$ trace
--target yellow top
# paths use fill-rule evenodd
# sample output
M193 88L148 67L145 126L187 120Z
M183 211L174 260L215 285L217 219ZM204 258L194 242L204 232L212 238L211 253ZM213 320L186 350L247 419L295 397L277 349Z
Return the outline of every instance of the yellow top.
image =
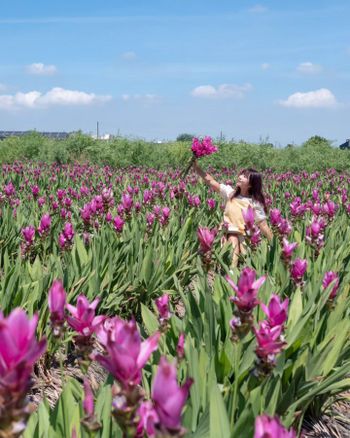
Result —
M266 219L266 217L263 206L258 202L248 197L241 196L233 197L234 191L233 187L228 185L220 184L220 193L226 202L225 206L224 215L224 221L228 226L228 231L237 233L245 236L245 225L243 217L242 211L250 207L254 209L255 221L258 223Z
M242 210L246 209L253 206L251 204L247 198L239 198L235 197L227 201L224 212L224 222L228 224L228 231L235 232L245 235L245 223L243 217Z

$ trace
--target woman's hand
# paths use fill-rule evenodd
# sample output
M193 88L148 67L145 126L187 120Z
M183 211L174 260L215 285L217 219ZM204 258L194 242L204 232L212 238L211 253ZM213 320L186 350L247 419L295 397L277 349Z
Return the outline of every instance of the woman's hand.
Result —
M192 166L196 173L198 173L200 169L200 167L199 167L197 159L195 159Z

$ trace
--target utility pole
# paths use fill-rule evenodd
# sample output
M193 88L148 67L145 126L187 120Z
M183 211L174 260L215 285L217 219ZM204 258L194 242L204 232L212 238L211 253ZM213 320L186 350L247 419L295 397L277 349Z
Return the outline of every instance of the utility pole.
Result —
M99 123L97 120L96 138L97 139L99 139Z

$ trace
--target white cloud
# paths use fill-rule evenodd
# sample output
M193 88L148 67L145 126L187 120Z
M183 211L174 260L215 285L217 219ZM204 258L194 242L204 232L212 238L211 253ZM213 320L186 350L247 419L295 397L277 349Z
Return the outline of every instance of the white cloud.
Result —
M279 104L285 107L298 108L331 108L337 106L337 101L335 97L329 89L323 88L318 90L302 93L304 92L297 92L291 95L285 100L279 101Z
M54 106L89 105L101 102L105 102L110 100L112 96L102 96L92 93L88 93L81 91L64 89L59 87L55 87L45 93L42 93L38 91L31 91L26 93L20 92L13 95L0 95L0 108L9 110L13 110L23 108L44 108Z
M137 57L136 53L132 51L126 51L128 52L124 52L121 56L124 60L131 61L135 60Z
M303 62L298 65L297 69L300 73L307 74L316 74L321 72L323 67L317 64L314 64L310 62Z
M34 63L32 64L27 66L27 72L30 74L44 76L48 76L53 75L57 73L57 69L55 65L46 65L42 63Z
M267 11L267 8L264 6L260 4L257 4L248 9L249 12L257 14L263 13Z
M227 98L236 99L243 98L247 92L251 90L252 88L251 84L248 83L240 86L232 84L223 84L216 87L212 85L202 85L195 88L190 92L193 97L207 98L222 99L229 99Z
M262 63L261 65L261 69L263 70L267 70L272 66L268 63Z

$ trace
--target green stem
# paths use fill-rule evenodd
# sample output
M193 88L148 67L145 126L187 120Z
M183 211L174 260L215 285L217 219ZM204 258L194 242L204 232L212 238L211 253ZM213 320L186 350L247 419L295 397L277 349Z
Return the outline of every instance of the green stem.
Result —
M238 397L239 373L239 369L241 352L242 346L241 347L241 342L237 342L234 346L234 377L233 396L233 400L231 412L231 419L230 421L231 425L231 429L233 428L235 421L235 416L237 408L238 401Z

